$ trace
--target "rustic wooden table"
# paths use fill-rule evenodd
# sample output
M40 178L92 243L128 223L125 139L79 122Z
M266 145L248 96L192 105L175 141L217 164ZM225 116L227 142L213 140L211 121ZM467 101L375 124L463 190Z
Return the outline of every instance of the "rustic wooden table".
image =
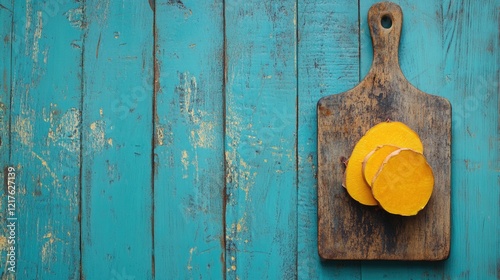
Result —
M499 279L499 200L500 192L499 83L500 48L499 29L499 1L430 1L396 1L403 9L404 21L400 51L401 68L409 81L423 91L449 98L453 109L452 138L452 235L450 259L442 262L320 261L317 253L316 102L323 96L343 92L357 84L371 66L372 50L366 15L374 1L288 0L271 1L241 0L181 1L85 0L0 0L0 161L5 171L0 178L6 185L1 197L0 256L2 279L78 279L424 279Z

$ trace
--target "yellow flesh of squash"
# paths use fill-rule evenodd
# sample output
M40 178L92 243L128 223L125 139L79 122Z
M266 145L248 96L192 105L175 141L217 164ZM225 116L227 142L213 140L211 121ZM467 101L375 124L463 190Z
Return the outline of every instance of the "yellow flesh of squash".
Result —
M362 166L363 161L367 154L376 148L381 145L388 145L409 148L421 153L423 152L423 146L417 134L411 128L400 122L384 122L376 125L369 129L366 133L355 146L347 165L345 175L344 186L351 197L362 204L367 205L378 205L377 200L373 197L371 188L366 182L363 175Z
M372 191L374 197L383 209L390 213L405 216L411 216L415 215L426 206L432 194L434 183L433 171L422 154L410 149L399 149L388 156L384 161L378 172L373 180Z
M364 177L366 181L371 188L372 182L374 177L387 156L393 152L399 149L399 147L388 145L382 145L384 146L379 146L374 150L369 153L365 158L362 165L363 173Z

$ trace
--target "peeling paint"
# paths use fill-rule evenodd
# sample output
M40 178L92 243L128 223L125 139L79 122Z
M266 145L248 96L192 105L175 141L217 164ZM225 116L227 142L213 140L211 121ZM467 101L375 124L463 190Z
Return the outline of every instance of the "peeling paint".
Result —
M226 153L227 170L228 181L233 188L238 188L245 192L245 201L251 201L250 191L254 185L257 172L253 170L252 165L247 163L245 156L250 157L254 155L255 148L254 147L259 144L259 140L254 137L252 137L250 128L244 129L240 124L244 123L239 114L234 111L230 105L227 115L227 120L228 126L232 128L227 130L227 136L229 140L230 149Z
M190 142L194 148L213 148L216 141L214 130L216 126L214 122L209 120L213 119L211 112L207 112L198 108L201 96L198 96L198 83L196 77L187 72L179 73L179 83L174 90L179 97L180 111L193 129L190 132Z
M239 242L243 239L244 235L246 237L248 230L246 223L247 214L245 212L242 217L235 223L231 224L230 228L227 229L226 240L231 242L235 242L235 241ZM231 263L235 263L235 256L231 256ZM248 239L244 239L244 243L248 243Z
M179 93L180 103L180 109L182 113L186 114L190 122L194 124L198 124L206 113L199 110L196 107L198 100L198 88L197 81L196 77L192 75L188 72L179 73L179 84L177 85L175 90L178 95Z
M30 28L31 30L32 18L32 11L33 7L31 1L32 0L26 0L25 21L26 19L25 26L25 36L24 40L25 44L25 55L28 56L30 55L29 43L29 37L28 39Z
M51 110L50 117L49 115L50 126L47 139L55 144L64 148L68 151L74 153L79 151L80 147L80 131L81 113L78 109L74 108L70 108L61 116L59 116L58 110Z
M32 156L36 158L40 161L42 165L47 171L50 175L54 181L54 184L59 187L61 186L58 177L56 173L52 171L48 164L46 160L44 159L39 155L32 151Z
M101 152L104 147L106 142L105 135L105 123L103 120L99 120L90 124L89 143L90 148L95 152Z
M249 230L248 229L246 225L246 213L245 213L242 218L239 219L237 223L233 223L231 226L231 233L230 233L232 237L231 240L235 240L234 235L235 237L237 233L245 232ZM235 238L238 239L240 238Z
M78 28L82 28L84 27L83 18L83 7L78 7L80 8L71 9L67 11L64 15L68 20L70 23L72 27Z
M196 104L198 90L196 77L192 76L188 71L183 73L179 73L179 85L177 85L175 90L178 95L179 93L180 103L180 108L182 112L188 115L189 119L192 123L196 124L200 121L200 117L197 114L197 109L193 108L193 104Z
M238 220L237 226L236 228L237 232L248 231L248 228L246 226L246 212L240 220Z
M57 241L62 241L61 239L57 238L50 232L49 232L43 236L44 240L45 238L46 240L42 247L41 252L41 258L43 263L45 263L49 262L51 255L54 254L54 243Z
M38 61L39 49L39 39L40 39L42 35L43 25L43 15L42 11L38 11L37 14L37 21L34 34L33 35L33 39L32 58L35 63L39 62Z
M174 136L173 132L171 128L172 124L170 122L166 125L161 124L156 122L155 127L155 138L154 136L155 146L173 145L174 141Z
M251 200L249 196L251 190L254 185L255 179L258 173L252 170L251 166L247 164L238 152L235 150L232 152L226 152L226 159L228 166L229 171L228 175L232 184L235 186L239 187L239 189L245 192L245 200L249 201ZM239 159L238 163L234 162Z
M192 263L193 255L194 251L198 248L196 247L192 247L194 248L190 248L189 253L189 258L188 262L187 267L188 270L192 270L193 268L191 264Z
M43 63L46 64L47 64L48 58L48 50L44 50L42 53L43 57Z
M27 118L24 118L20 116L19 115L16 119L14 127L14 131L18 136L22 144L28 147L33 147L33 128L31 120Z
M105 26L108 19L109 13L109 11L110 1L98 1L98 3L94 10L93 8L94 14L90 17L94 20L101 26Z
M189 163L189 158L188 154L186 150L185 150L183 151L182 152L182 156L181 161L183 165L183 178L188 178L188 172L187 174Z
M118 169L118 165L113 163L108 160L106 160L106 164L107 168L106 169L108 179L110 184L120 179L120 173Z
M160 146L163 146L164 144L164 131L163 127L157 126L156 131L156 144Z
M7 237L4 236L0 236L0 250L5 250L8 246L8 241Z
M213 122L201 122L198 129L194 130L191 131L190 140L192 144L196 147L208 148L212 148L214 146L215 140L215 136L213 132L215 126Z
M45 107L42 108L42 115L43 121L48 122L52 122L51 118L53 115L51 109L53 109L53 105L55 107L57 107L57 104L54 105L53 103L50 104L50 108L49 110Z

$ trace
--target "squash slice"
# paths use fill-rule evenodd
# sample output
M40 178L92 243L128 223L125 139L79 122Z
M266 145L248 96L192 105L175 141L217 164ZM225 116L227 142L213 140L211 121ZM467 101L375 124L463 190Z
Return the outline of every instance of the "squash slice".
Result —
M383 209L390 213L405 216L411 216L415 215L426 206L432 194L434 183L434 178L432 169L427 162L423 154L410 149L399 149L388 156L384 161L378 172L373 179L372 190L373 195Z

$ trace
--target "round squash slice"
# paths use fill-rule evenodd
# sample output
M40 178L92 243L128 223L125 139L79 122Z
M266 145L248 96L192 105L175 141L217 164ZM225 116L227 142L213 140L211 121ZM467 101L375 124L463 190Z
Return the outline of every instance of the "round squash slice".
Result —
M410 149L399 149L388 156L384 161L378 172L373 179L372 190L373 195L383 209L390 213L405 216L411 216L415 215L426 206L432 194L434 183L434 178L433 173L423 154Z
M386 157L393 152L401 148L389 145L381 145L383 146L378 146L375 150L371 151L365 158L362 165L363 174L367 184L371 187L373 179L376 174L380 168Z
M383 122L374 126L368 130L355 146L347 164L345 175L344 186L351 197L362 204L367 205L378 205L377 200L373 197L371 188L366 182L363 175L362 166L363 161L367 154L376 148L381 145L390 145L400 147L404 147L412 149L418 152L423 152L423 146L417 133L401 122Z

